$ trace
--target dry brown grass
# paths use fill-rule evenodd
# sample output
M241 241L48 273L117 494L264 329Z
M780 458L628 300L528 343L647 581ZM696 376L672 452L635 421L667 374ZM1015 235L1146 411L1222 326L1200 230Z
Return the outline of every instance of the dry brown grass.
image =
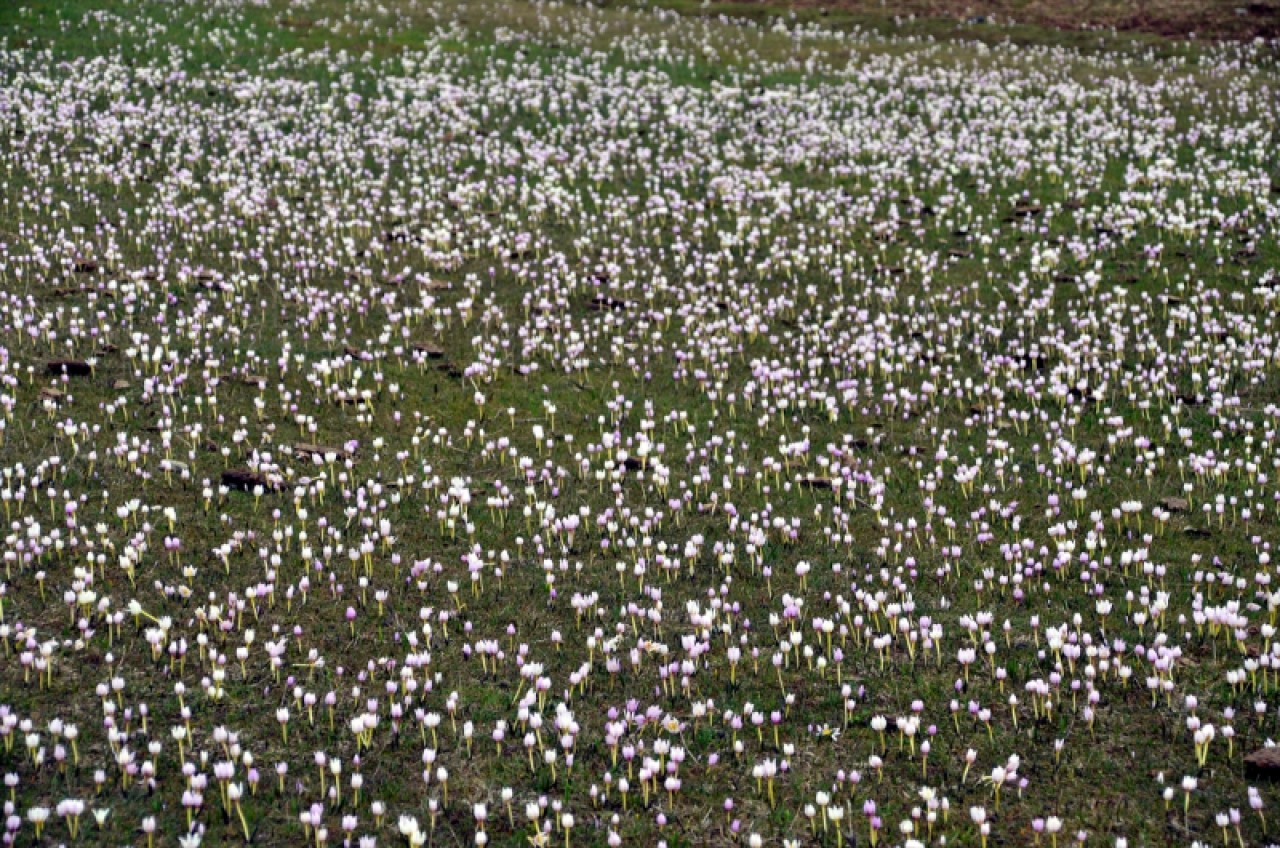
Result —
M735 0L734 4L813 9L819 8L853 14L927 17L1028 24L1067 29L1099 28L1151 33L1168 37L1183 38L1193 35L1200 38L1280 38L1280 0Z

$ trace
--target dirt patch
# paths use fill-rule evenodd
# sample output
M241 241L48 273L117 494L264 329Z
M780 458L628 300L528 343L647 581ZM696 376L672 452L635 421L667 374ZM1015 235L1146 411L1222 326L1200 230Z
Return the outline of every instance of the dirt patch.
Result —
M1280 0L1258 0L1234 2L1230 0L1060 0L895 0L892 4L877 0L792 0L786 3L767 0L740 0L733 5L819 10L864 15L909 16L951 19L976 24L1030 24L1071 30L1104 29L1149 33L1171 38L1220 38L1227 39L1280 38Z

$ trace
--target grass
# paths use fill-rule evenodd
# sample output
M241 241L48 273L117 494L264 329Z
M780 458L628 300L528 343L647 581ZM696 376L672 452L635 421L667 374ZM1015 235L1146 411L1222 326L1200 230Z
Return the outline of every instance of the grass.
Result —
M1274 673L1225 676L1272 647L1263 546L1274 541L1275 403L1275 60L1268 48L1050 28L1052 4L989 7L1028 23L894 22L858 4L797 12L791 30L775 29L779 6L666 6L683 14L565 4L437 2L175 3L66 1L0 9L4 422L0 459L7 529L0 699L20 721L0 754L18 813L75 797L112 812L78 841L143 844L147 816L166 845L187 831L182 762L209 777L197 823L206 845L315 843L298 818L318 802L333 845L348 814L362 833L394 845L398 815L414 815L435 844L473 844L473 803L488 802L490 844L528 844L523 805L543 797L578 816L571 844L744 844L749 833L837 845L836 828L811 833L803 809L825 791L849 809L840 840L866 844L871 800L893 845L929 786L951 805L931 836L980 845L969 807L989 810L995 845L1043 842L1031 822L1053 814L1097 841L1149 845L1219 840L1218 811L1244 809L1240 842L1263 845L1271 832L1249 809L1244 755L1277 735ZM580 726L573 767L528 761L516 658L540 664L549 683L538 757L560 702ZM680 792L642 797L637 771L663 738L686 749ZM682 729L629 728L624 742L647 746L632 767L613 759L606 722L652 707ZM262 778L237 815L222 803L213 765L229 761L247 782L249 753ZM329 796L314 751L363 776L362 798ZM219 491L223 471L250 466L282 478L278 491ZM995 793L979 780L1014 753L1028 785ZM1234 729L1197 763L1187 719ZM1078 646L1112 645L1113 656L1056 654L1047 629L1061 625ZM1195 621L1195 613L1228 606L1248 619L1245 635ZM316 462L291 447L354 442L354 454ZM892 727L918 700L924 724L912 747ZM95 359L90 378L48 374L56 358ZM771 802L751 768L786 759ZM1150 507L1182 495L1188 500L1154 536ZM1180 651L1157 676L1135 647ZM936 649L909 638L927 617L944 629ZM765 712L761 730L729 724L749 704ZM369 709L379 720L366 745L349 728ZM1057 674L1048 711L1025 689ZM54 719L79 727L78 754L49 725ZM273 670L264 642L284 640L283 668ZM813 484L850 469L845 493ZM1098 6L1098 24L1120 26L1118 7ZM1200 780L1186 813L1181 778ZM844 628L825 642L814 616ZM1142 521L1112 513L1136 499ZM955 477L982 462L972 490ZM772 660L794 632L803 648ZM414 710L440 715L434 734Z

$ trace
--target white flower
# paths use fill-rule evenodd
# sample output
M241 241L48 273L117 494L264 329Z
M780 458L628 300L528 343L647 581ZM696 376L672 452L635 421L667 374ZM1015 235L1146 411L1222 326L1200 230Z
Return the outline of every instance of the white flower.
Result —
M417 821L414 817L407 815L400 815L398 822L398 830L400 834L406 837L410 837L419 831L419 825Z

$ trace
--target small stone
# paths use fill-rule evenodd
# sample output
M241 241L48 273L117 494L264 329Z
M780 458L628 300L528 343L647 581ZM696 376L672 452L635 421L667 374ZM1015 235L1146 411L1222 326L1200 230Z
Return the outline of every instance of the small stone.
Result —
M632 305L629 301L614 298L603 295L595 295L590 302L589 308L594 311L614 311L629 309Z
M222 484L234 490L252 492L255 488L260 487L265 491L270 491L273 487L264 475L244 469L230 469L222 472L221 479Z
M345 447L335 446L327 446L309 443L299 443L294 446L293 450L296 455L309 457L318 456L323 459L329 455L333 455L339 458L344 459L349 458L351 454Z
M69 376L90 376L92 373L92 367L86 362L78 360L53 360L48 362L46 367L49 374L60 375L65 374Z
M1263 777L1274 779L1280 777L1280 747L1260 748L1244 757L1245 775L1251 777Z

